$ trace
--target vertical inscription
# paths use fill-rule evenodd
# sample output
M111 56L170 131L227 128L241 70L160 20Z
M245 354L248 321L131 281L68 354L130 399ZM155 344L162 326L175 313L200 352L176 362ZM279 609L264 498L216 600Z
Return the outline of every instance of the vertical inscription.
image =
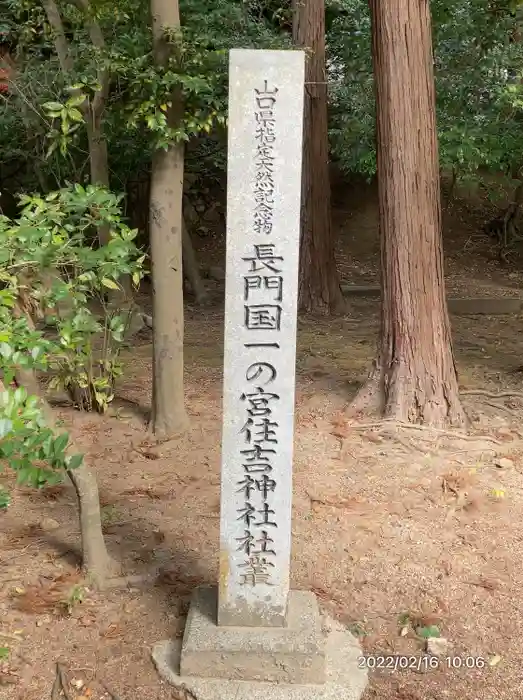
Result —
M274 109L276 103L277 87L268 88L268 81L264 80L263 89L254 88L255 108L255 135L256 143L255 166L255 181L254 198L255 204L253 232L257 235L263 234L271 235L273 228L274 187L275 189L274 176L275 162L274 145L276 139Z
M238 549L244 553L245 559L239 566L239 584L255 587L260 584L272 586L271 571L275 566L271 558L276 557L277 552L266 528L277 528L277 514L270 504L277 487L277 480L268 474L272 472L271 455L277 456L279 423L270 419L280 397L277 393L267 391L265 387L278 381L278 369L272 364L260 361L250 364L245 375L246 385L257 383L240 395L240 400L245 403L246 420L240 432L247 444L260 450L260 462L256 465L246 460L242 463L243 477L237 484L246 501L237 512L245 527L244 537L238 538ZM277 101L278 87L270 85L266 78L261 88L254 88L253 95L256 151L254 157L254 198L252 255L242 258L246 265L243 276L244 302L244 329L249 332L262 331L281 332L283 292L282 257L276 254L276 244L270 240L273 229L275 181L274 183L276 133L274 113ZM243 346L247 348L265 348L268 342L257 343L247 340ZM270 347L279 349L279 342L271 342ZM262 470L251 476L254 465ZM261 450L266 455L262 464ZM240 454L245 455L248 450L243 449Z

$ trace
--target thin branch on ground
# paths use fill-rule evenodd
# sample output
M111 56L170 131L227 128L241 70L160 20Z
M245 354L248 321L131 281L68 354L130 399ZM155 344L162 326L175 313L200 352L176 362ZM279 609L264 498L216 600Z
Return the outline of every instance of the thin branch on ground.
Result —
M486 405L499 411L505 411L509 413L515 413L513 412L517 409L513 409L508 406L492 401L486 401L485 404Z
M61 694L61 683L59 675L57 671L55 678L52 688L51 693L51 700L60 700Z
M21 637L14 634L4 632L0 631L0 637L6 639L19 642L23 641L25 640Z
M483 396L487 398L495 399L506 398L510 398L517 397L523 399L523 392L517 391L509 391L497 393L479 389L468 390L460 391L460 396L475 396L473 395Z
M462 454L469 454L472 452L490 452L496 455L500 451L494 448L482 447L476 448L472 447L465 450L461 450L445 454L446 459L454 456Z
M62 693L65 700L72 700L69 690L65 668L60 662L56 662L56 675L51 694L51 700L61 700Z

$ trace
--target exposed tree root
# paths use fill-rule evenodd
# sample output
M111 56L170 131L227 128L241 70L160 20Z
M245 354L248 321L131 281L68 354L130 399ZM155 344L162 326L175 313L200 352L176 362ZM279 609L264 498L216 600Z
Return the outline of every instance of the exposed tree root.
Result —
M517 397L523 399L523 392L515 391L509 391L497 393L491 392L485 390L477 389L471 390L465 390L460 392L460 396L473 396L475 395L482 396L493 399L508 398Z
M366 382L362 386L346 411L349 417L374 416L382 416L384 420L400 425L426 427L434 426L432 430L444 430L445 426L458 429L469 425L469 420L452 390L451 385L443 382L439 391L433 390L430 381L425 381L425 389L414 380L406 379L405 374L409 368L398 371L394 368L386 372L376 360Z
M514 410L507 406L503 404L498 403L491 401L486 401L485 404L486 405L491 407L498 411L504 411L513 414Z
M468 441L474 441L483 440L491 442L495 444L503 444L499 441L492 437L483 435L471 435L458 431L449 430L394 420L386 418L380 421L360 424L349 424L346 428L357 431L378 428L382 430L390 429L391 426L397 428L421 431L428 433L435 433L439 435L444 435L454 439L460 439Z
M349 406L348 411L348 416L355 416L358 414L370 415L374 414L381 415L384 409L383 390L378 364L376 359L365 383L360 388Z

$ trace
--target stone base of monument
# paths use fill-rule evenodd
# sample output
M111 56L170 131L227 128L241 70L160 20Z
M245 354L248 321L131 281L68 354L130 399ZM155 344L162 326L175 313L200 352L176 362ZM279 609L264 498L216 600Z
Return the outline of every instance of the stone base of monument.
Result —
M341 625L328 618L321 620L315 596L311 593L300 591L290 591L286 628L218 627L216 623L217 590L203 587L195 592L189 613L183 640L167 640L154 645L152 658L161 677L169 683L186 689L198 700L360 700L367 683L367 671L358 667L358 658L362 652L355 638Z

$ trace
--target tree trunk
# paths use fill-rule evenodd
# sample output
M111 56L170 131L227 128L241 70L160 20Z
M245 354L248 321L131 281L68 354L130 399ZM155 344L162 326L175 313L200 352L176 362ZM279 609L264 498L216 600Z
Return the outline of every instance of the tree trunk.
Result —
M95 104L83 110L86 123L89 147L90 171L91 184L102 186L110 190L109 166L107 141L103 132L102 117L103 102L95 108ZM121 290L109 290L108 296L112 305L118 309L126 308L130 314L133 310L133 292L131 280L129 275L123 275L120 279ZM98 227L98 238L101 246L107 245L110 240L110 229L108 225Z
M103 186L109 189L110 185L107 142L103 130L102 118L109 90L109 73L101 67L97 75L100 86L92 101L86 101L81 108L86 126L89 146L90 176L91 184ZM64 29L61 15L55 0L44 0L43 4L50 25L52 29L55 48L64 77L70 76L74 67ZM93 46L100 50L105 50L105 43L102 31L93 13L89 0L73 0L73 4L83 13L85 25L89 33ZM108 294L112 307L128 309L129 314L133 314L133 292L131 280L127 274L120 279L121 290L111 290ZM100 226L97 232L100 245L106 245L110 238L110 230L108 226Z
M103 589L109 578L119 573L119 568L107 552L102 530L98 488L95 475L90 471L84 460L80 467L74 470L67 471L67 475L72 483L78 500L83 568L98 588ZM17 384L24 387L29 395L38 396L47 425L57 433L55 418L52 409L43 395L34 372L29 370L20 370L16 375ZM70 440L69 452L80 452Z
M182 220L182 234L183 272L190 284L197 304L202 305L207 301L207 293L203 282L201 276L191 237L184 220Z
M153 155L150 197L150 234L153 292L153 391L151 426L154 433L162 438L167 438L187 427L188 420L184 404L183 355L184 322L182 256L183 219L182 215L184 168L184 145L182 141L169 146L167 150L160 149ZM179 5L177 0L151 0L154 56L158 65L165 65L174 47L167 41L166 32L178 33L180 29ZM181 93L173 94L167 113L168 126L174 127L180 125L184 109Z
M293 38L295 46L306 49L303 159L299 294L298 303L299 309L305 311L318 311L326 314L342 312L345 306L336 265L331 216L331 196L329 170L326 67L325 58L325 11L324 0L294 0L293 17Z
M382 277L381 340L376 366L367 384L356 398L353 410L368 408L371 402L385 417L433 426L461 426L467 422L460 402L456 369L453 354L450 324L445 296L442 244L440 190L429 0L400 0L393 2L370 0L372 17L373 51L377 106L377 154Z
M108 554L102 530L98 485L94 473L89 470L86 464L82 463L79 468L66 472L73 485L78 499L83 567L98 588L103 589L110 578L120 573L120 568Z

